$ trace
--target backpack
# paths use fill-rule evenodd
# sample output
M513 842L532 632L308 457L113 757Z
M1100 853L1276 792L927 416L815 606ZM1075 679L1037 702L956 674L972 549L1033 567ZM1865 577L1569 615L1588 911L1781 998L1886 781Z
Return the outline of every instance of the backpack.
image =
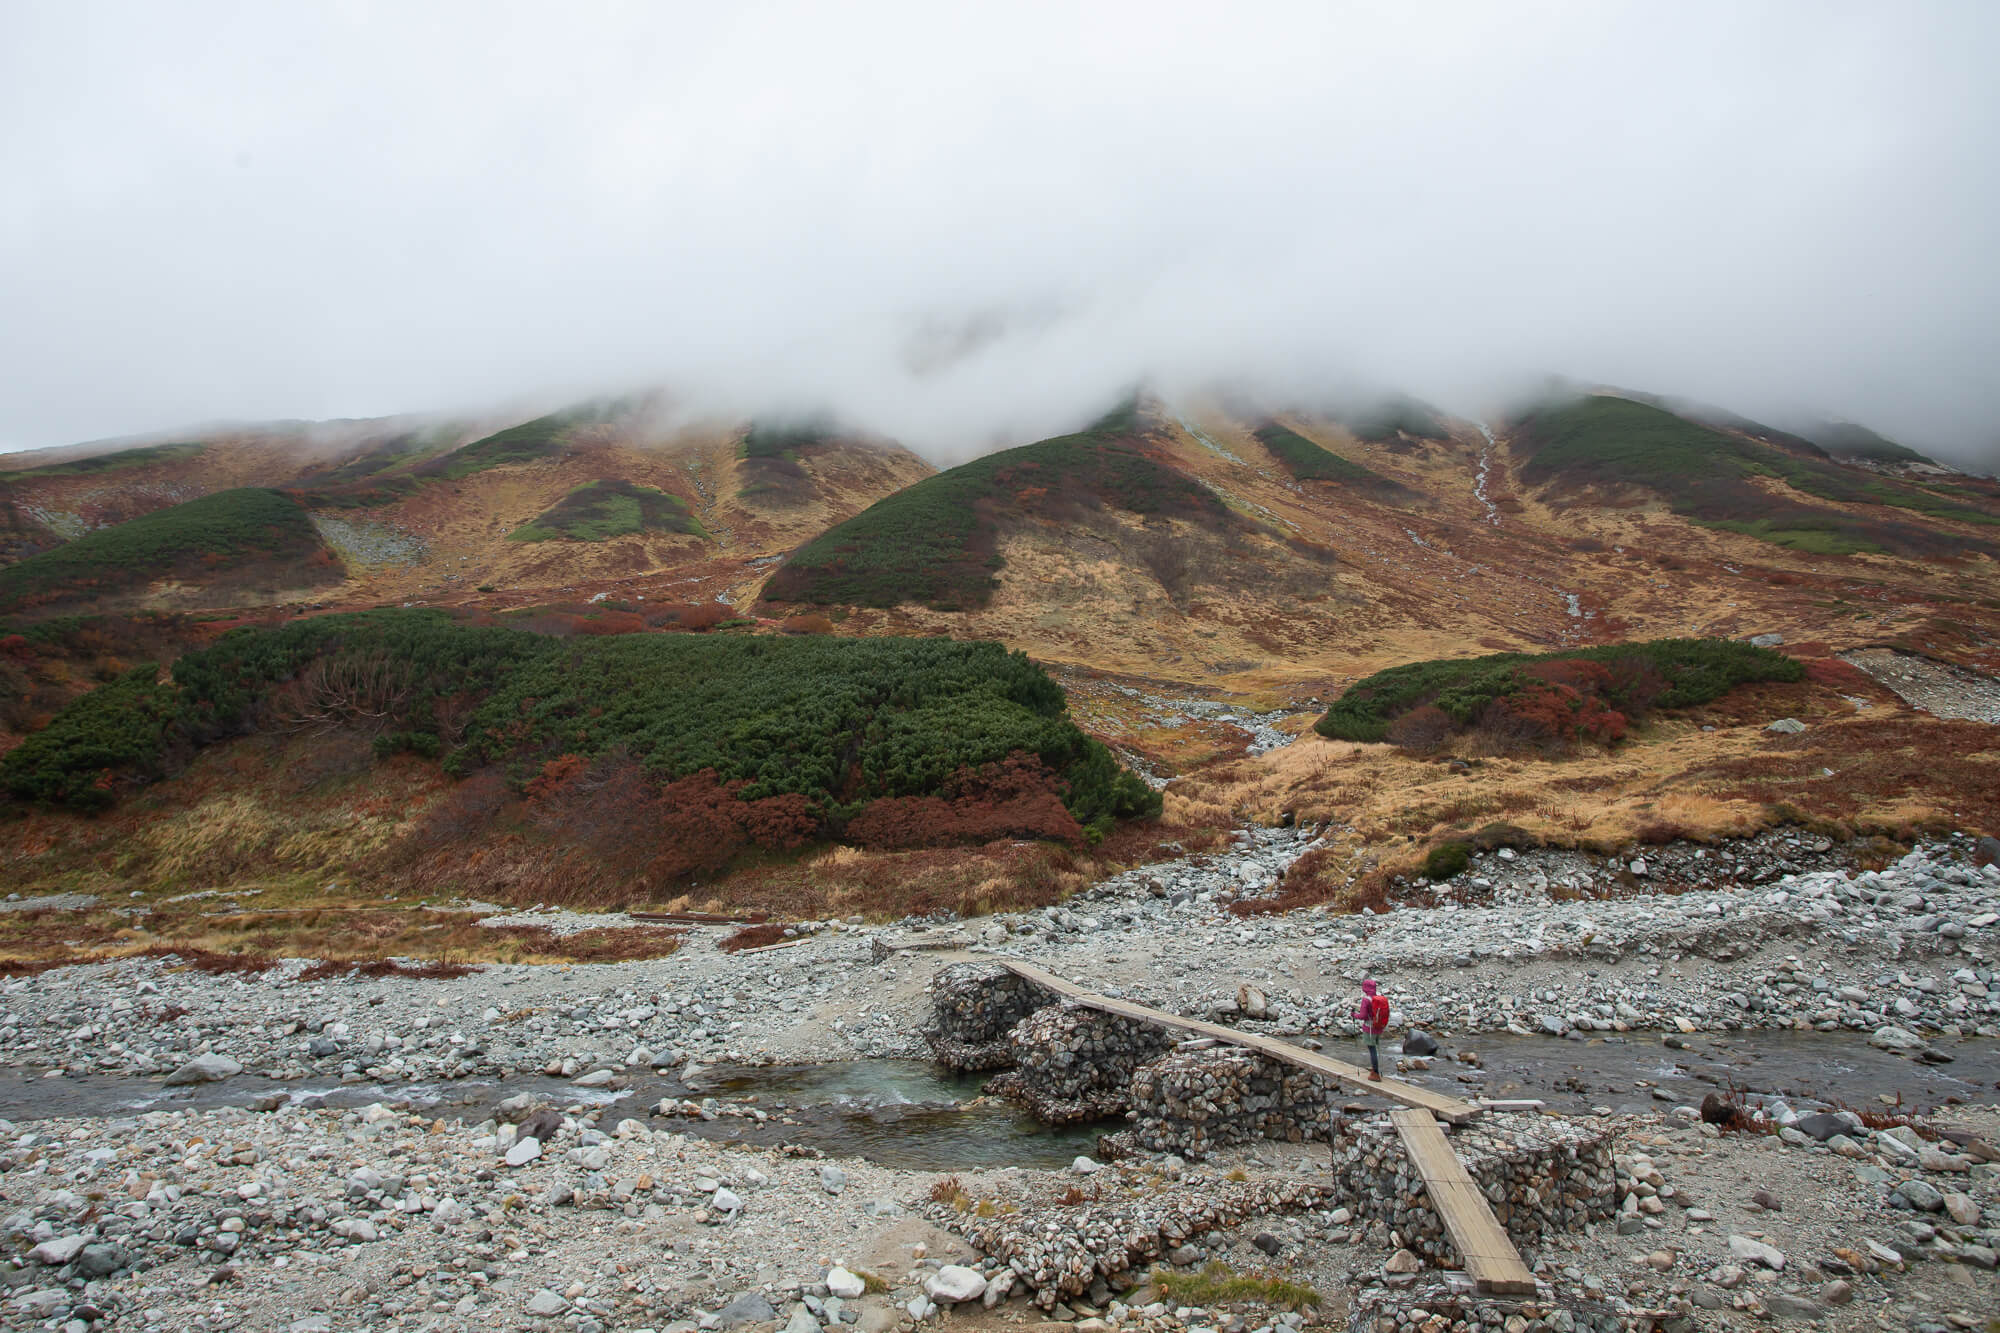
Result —
M1390 1020L1390 1006L1386 997L1378 994L1369 998L1365 1023L1369 1031L1378 1034L1386 1030Z

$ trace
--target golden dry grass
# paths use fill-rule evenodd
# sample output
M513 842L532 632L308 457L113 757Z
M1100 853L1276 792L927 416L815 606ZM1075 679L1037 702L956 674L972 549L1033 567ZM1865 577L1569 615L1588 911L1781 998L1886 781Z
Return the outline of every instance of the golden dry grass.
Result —
M1222 817L1336 824L1329 847L1287 883L1282 902L1366 900L1391 876L1413 874L1430 847L1455 839L1553 845L1607 853L1678 837L1713 842L1789 822L1808 823L1840 836L1910 837L1923 828L2000 828L2000 739L1986 726L1942 720L1876 698L1861 710L1831 688L1802 684L1749 688L1682 716L1664 717L1613 751L1591 750L1560 758L1486 756L1462 762L1310 736L1282 749L1192 775L1168 789L1168 814L1186 822L1210 822ZM1799 736L1768 732L1765 721L1791 715L1809 723Z

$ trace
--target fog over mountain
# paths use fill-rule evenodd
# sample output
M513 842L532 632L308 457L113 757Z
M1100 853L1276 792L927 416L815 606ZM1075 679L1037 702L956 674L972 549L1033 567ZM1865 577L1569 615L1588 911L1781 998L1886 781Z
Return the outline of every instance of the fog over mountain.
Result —
M16 0L0 17L0 448L29 448L213 418L360 416L664 383L692 410L828 409L943 461L1064 426L1142 378L1175 391L1234 381L1293 396L1377 383L1479 413L1548 372L1686 396L1766 418L1847 417L1943 457L1990 467L2000 449L2000 96L1991 77L2000 13L1991 3L1271 5L598 4L82 5Z

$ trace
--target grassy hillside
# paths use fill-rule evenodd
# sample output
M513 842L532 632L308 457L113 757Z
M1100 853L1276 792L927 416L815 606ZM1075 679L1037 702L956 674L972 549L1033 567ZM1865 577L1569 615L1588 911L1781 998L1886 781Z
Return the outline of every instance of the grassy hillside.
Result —
M1118 818L1158 812L1160 799L1068 720L1063 692L1024 656L993 643L893 638L866 639L639 635L554 639L515 629L469 625L434 611L389 611L317 618L272 629L241 629L176 661L171 684L157 685L150 667L83 697L0 761L0 782L15 800L88 807L108 803L119 784L157 776L180 754L247 731L365 730L382 756L408 751L441 758L458 774L494 764L531 788L538 774L550 785L601 761L658 785L696 781L678 794L686 802L789 800L764 812L815 837L838 831L879 801L937 797L964 787L966 773L1010 760L1031 761L1078 827L1103 832Z
M13 611L127 590L170 576L203 583L235 571L272 571L285 564L306 564L300 582L333 580L340 572L302 507L278 491L243 487L210 495L88 534L0 570L0 610Z
M1437 410L1415 399L1396 398L1366 410L1344 414L1337 418L1360 440L1373 443L1387 443L1405 435L1420 439L1443 441L1451 437Z
M1521 740L1618 739L1625 725L1653 707L1685 707L1714 700L1739 684L1755 681L1797 681L1804 669L1791 658L1735 640L1677 639L1594 647L1544 655L1505 653L1473 658L1415 662L1378 672L1349 687L1314 726L1319 735L1356 742L1403 741L1399 728L1430 743L1478 723L1522 732ZM1414 718L1422 710L1435 718Z
M838 437L829 427L816 423L784 423L754 422L737 448L739 467L737 499L763 506L790 507L808 502L814 491L812 476L803 461L836 444Z
M1261 425L1251 433L1291 475L1300 481L1327 481L1354 488L1388 499L1413 498L1406 487L1339 455L1273 420Z
M625 480L601 480L576 488L555 505L507 536L510 541L535 542L554 540L601 541L620 536L651 532L692 534L706 538L708 533L677 496Z
M1757 478L1777 480L1804 496L1987 526L2000 525L2000 514L1956 504L1934 494L1696 425L1660 408L1618 397L1592 396L1544 408L1519 422L1515 442L1522 461L1521 477L1529 484L1552 483L1565 490L1639 485L1660 495L1678 514L1707 526L1746 533L1787 547L1823 554L1875 552L1931 557L1977 551L2000 553L1993 543L1924 527L1888 514L1853 514L1806 504L1759 488Z
M1889 439L1866 427L1855 423L1830 422L1800 432L1835 457L1890 464L1922 464L1936 466L1935 461L1916 451Z
M458 479L501 465L530 462L553 457L561 452L571 430L605 420L611 409L593 404L576 407L528 421L466 444L459 449L422 465L415 471L419 475Z
M115 472L188 458L200 453L206 447L200 443L174 443L140 447L58 463L9 471L0 471L0 483L63 476L81 476Z
M1028 514L1057 518L1106 507L1141 515L1186 518L1220 526L1229 521L1227 508L1210 490L1149 454L1141 430L1131 412L1120 412L1081 432L987 455L898 491L798 549L773 576L763 592L766 600L885 607L913 601L941 611L984 606L997 584L997 536L1003 519Z

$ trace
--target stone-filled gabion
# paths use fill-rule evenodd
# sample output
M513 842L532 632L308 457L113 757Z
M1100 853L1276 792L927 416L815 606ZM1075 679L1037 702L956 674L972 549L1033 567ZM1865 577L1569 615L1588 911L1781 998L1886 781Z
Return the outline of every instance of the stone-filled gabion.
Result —
M1220 1147L1261 1138L1292 1142L1325 1141L1334 1135L1338 1121L1336 1085L1322 1076L1240 1047L1221 1047L1173 1052L1136 1070L1131 1080L1132 1128L1119 1138L1142 1150L1179 1154L1197 1160Z
M1546 1234L1581 1230L1587 1222L1609 1218L1617 1205L1610 1132L1593 1121L1490 1114L1450 1134L1452 1146L1474 1181L1483 1189L1497 1219L1517 1245L1533 1245ZM1332 1171L1336 1196L1361 1222L1379 1222L1396 1231L1405 1247L1441 1266L1457 1267L1459 1259L1398 1134L1386 1117L1350 1120L1332 1144Z
M943 968L928 983L935 1023L925 1036L938 1062L953 1070L969 1072L1005 1068L1014 1062L1014 1048L1008 1039L1008 1033L1028 1015L1051 1002L1049 993L997 965L962 963Z
M1634 1310L1618 1302L1556 1290L1532 1297L1496 1297L1458 1290L1435 1278L1407 1287L1367 1286L1354 1294L1348 1323L1351 1333L1548 1333L1649 1333L1658 1326L1662 1312Z
M1037 1010L1013 1029L1009 1039L1013 1048L1013 1069L990 1080L985 1091L1019 1101L1045 1124L1058 1125L1122 1114L1130 1105L1132 1072L1173 1044L1174 1038L1158 1026L1071 1004L1056 1004Z
M983 1217L939 1204L926 1204L924 1214L965 1238L975 1249L1008 1265L1042 1308L1050 1308L1060 1299L1085 1293L1100 1276L1112 1284L1141 1275L1165 1254L1207 1231L1235 1226L1253 1217L1302 1211L1321 1205L1328 1193L1326 1185L1301 1181L1221 1181L1208 1182L1201 1190L1148 1191L1111 1201L1061 1205L1044 1202Z

